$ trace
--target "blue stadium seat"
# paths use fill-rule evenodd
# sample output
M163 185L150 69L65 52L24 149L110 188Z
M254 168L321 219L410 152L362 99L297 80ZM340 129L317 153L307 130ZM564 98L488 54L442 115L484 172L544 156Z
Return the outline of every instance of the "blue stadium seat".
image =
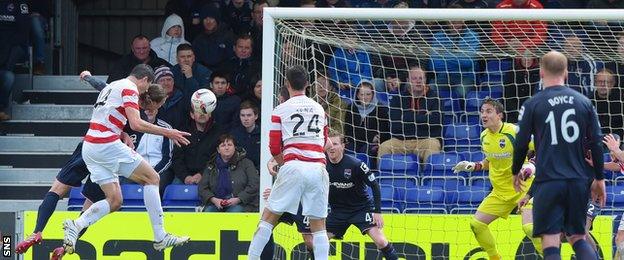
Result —
M416 155L412 154L405 155L401 154L388 154L381 156L379 164L380 176L389 175L416 175L419 170L419 161Z
M480 134L482 130L481 126L477 125L459 124L453 125L445 125L443 130L444 148L457 151L459 147L460 148L469 148L471 147L480 148Z
M459 151L458 154L460 154L463 158L463 160L474 162L484 161L485 157L485 156L482 151ZM465 172L461 173L463 177L464 176L469 177L480 176L484 176L486 175L486 171L477 171L473 172Z
M173 211L194 212L196 207L200 204L198 193L198 189L197 185L168 185L165 189L163 197L163 209L166 211Z
M442 112L445 114L453 114L459 112L463 112L463 111L460 100L463 99L454 92L441 90L437 92L440 99Z
M624 208L624 186L607 186L607 195L606 206L612 208Z
M502 84L504 72L508 71L512 69L512 64L511 60L491 60L486 62L486 67L485 72L482 76L480 82L491 84Z
M81 193L82 189L82 185L81 187L72 187L69 195L68 202L68 206L67 210L70 211L81 211L81 210L86 199Z
M466 94L466 106L465 111L469 113L471 112L475 113L480 111L480 108L482 101L488 97L495 99L498 99L502 97L502 93L487 91L471 91Z
M434 187L436 188L424 188L410 189L406 190L405 197L405 208L410 210L410 212L418 211L420 213L446 213L445 196L445 192L440 188Z
M489 193L489 191L476 189L471 189L470 187L466 187L466 188L458 190L455 194L457 196L456 203L451 205L450 214L470 214L474 213L479 205L483 200Z
M355 153L355 157L363 162L368 166L370 167L370 158L367 154L363 153Z
M404 200L403 196L404 196L403 192L399 189L395 189L394 187L386 185L380 185L381 195L381 207L387 211L394 211L395 208L399 212L401 212L403 208L402 201Z
M391 186L397 188L416 188L418 185L418 180L416 177L412 176L379 176L381 177L377 177L377 179L380 185Z
M492 185L488 177L486 176L476 176L474 177L470 177L468 186L469 186L474 190L480 190L478 189L488 190L488 191L492 189Z
M421 187L426 188L432 188L436 187L445 190L456 190L465 186L466 186L466 181L464 177L460 176L426 176L422 178L422 182Z
M145 211L145 206L143 198L143 186L136 184L123 184L119 186L121 186L121 190L123 198L123 202L120 211Z
M461 123L471 125L479 125L481 124L481 120L479 115L474 113L469 113L471 114L464 114L460 115L459 119L459 123Z
M451 169L459 162L464 159L459 154L451 152L444 153L432 154L428 159L426 163L423 171L421 176L455 176Z

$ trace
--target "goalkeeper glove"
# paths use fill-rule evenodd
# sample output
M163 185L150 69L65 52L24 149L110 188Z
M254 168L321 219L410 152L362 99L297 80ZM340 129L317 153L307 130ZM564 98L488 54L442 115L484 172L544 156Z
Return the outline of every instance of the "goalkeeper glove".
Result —
M525 163L524 163L520 171L521 176L520 176L523 181L529 179L535 172L535 166L533 163L529 162Z
M462 161L458 163L452 168L452 169L454 173L465 172L470 172L477 171L481 169L482 165L480 162L476 162Z

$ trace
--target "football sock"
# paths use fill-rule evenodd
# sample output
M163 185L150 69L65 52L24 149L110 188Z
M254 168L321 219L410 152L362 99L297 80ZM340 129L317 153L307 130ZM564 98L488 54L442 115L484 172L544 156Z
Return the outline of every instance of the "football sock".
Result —
M522 228L527 237L531 240L534 246L536 251L540 254L543 255L542 247L541 242L541 238L539 237L533 237L533 223L523 224Z
M544 255L544 260L561 260L560 249L559 247L549 247L543 249Z
M106 215L110 212L110 206L108 201L104 199L97 202L93 204L77 219L74 222L79 229L81 230L93 224Z
M268 241L265 246L261 254L260 259L263 260L272 260L274 255L274 248L275 244L274 242L273 235L271 234Z
M145 206L147 210L151 222L154 235L154 240L157 242L161 241L165 238L166 234L164 227L163 211L160 198L159 191L159 187L156 185L145 185L143 188L143 194Z
M42 232L45 227L49 219L55 210L57 203L60 198L59 195L53 192L48 192L45 196L43 200L38 209L37 219L36 226L33 233Z
M329 241L326 230L321 230L323 231L318 231L313 233L313 243L314 259L319 260L323 260L328 259L329 253Z
M573 249L576 255L576 258L579 259L585 260L592 259L598 259L598 255L596 255L596 251L593 250L593 249L585 239L580 239L573 244Z
M471 227L476 239L481 247L490 257L490 259L494 258L499 257L499 254L496 247L495 240L487 224L484 223L474 218L470 222Z
M390 242L388 242L388 243L385 247L380 249L380 250L385 258L388 260L397 260L398 258L398 256L394 248Z
M624 242L620 242L617 246L615 257L614 259L617 260L624 260Z
M79 233L78 236L79 239L88 229L88 227L83 228ZM80 213L80 217L83 213L84 215L84 211L81 211Z
M260 259L263 249L269 240L272 235L273 225L265 221L261 220L250 244L248 252L248 259L252 260L256 260Z

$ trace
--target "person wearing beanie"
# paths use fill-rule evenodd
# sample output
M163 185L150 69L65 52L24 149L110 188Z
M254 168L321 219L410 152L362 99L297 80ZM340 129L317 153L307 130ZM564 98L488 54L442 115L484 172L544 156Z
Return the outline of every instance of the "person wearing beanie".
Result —
M225 61L233 56L233 49L234 37L232 32L226 25L221 23L220 9L212 4L207 4L201 9L200 16L200 21L203 25L204 31L195 38L192 44L193 46L197 61L211 70L214 71Z
M188 114L190 107L190 98L193 93L185 93L181 90L175 87L173 78L173 74L170 68L165 66L162 66L155 69L155 82L161 85L167 94L168 97L163 105L159 110L158 116L177 130L187 125L187 117L183 116Z

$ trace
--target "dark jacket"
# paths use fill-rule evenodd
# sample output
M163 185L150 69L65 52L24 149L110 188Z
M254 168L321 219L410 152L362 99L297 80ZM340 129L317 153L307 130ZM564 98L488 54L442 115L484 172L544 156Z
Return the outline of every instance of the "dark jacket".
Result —
M223 25L221 23L217 30L210 34L202 33L195 38L192 44L196 57L196 61L202 64L211 70L215 71L221 63L222 63L233 56L233 49L234 37L231 31Z
M441 128L440 101L438 96L431 90L427 92L426 96L413 99L410 93L403 93L400 98L394 98L390 104L391 133L393 138L404 140L426 138L441 138ZM415 102L415 109L412 109L412 102Z
M232 197L238 197L241 201L240 205L244 207L246 212L257 212L259 199L259 173L250 160L246 158L245 152L241 150L237 150L233 157L228 163L230 166L230 176L232 183ZM210 198L215 196L214 192L217 188L218 180L218 173L215 162L217 154L209 161L198 186L198 190L201 201L203 205L211 205Z
M217 104L215 109L212 113L216 123L220 125L225 129L229 129L233 126L240 124L239 113L241 100L238 96L225 93L217 98Z
M179 64L173 66L172 71L174 78L174 83L176 87L180 89L186 94L190 96L197 90L201 88L208 88L212 71L206 67L198 63L194 63L192 66L192 71L193 75L191 78L187 78L182 72Z
M222 63L221 71L226 71L230 73L232 93L237 95L241 97L247 96L249 92L249 88L252 79L253 79L260 73L261 69L260 63L259 63L252 57L244 59L241 59L235 56Z
M190 95L185 95L181 90L174 88L172 95L168 97L163 105L159 110L157 117L167 122L175 129L179 129L187 127L189 122L190 102Z
M517 123L518 111L523 103L539 90L540 79L539 72L539 65L536 63L526 68L522 65L520 60L516 59L512 61L513 63L513 69L504 73L503 77L504 91L504 96L503 103L507 113L506 122L513 123Z
M16 63L23 61L29 42L29 38L31 25L31 21L28 4L28 1L20 0L10 0L8 1L0 1L0 17L4 19L0 19L0 33L3 37L0 43L0 70L13 70ZM21 9L23 5L25 8Z
M248 34L251 28L252 24L252 11L251 6L246 3L240 8L236 8L231 0L228 6L223 7L223 14L224 22L230 25L232 29L234 34L239 35L244 34Z
M133 53L129 53L121 57L116 63L110 72L108 79L108 83L127 77L135 66L142 63L142 62L135 57ZM149 60L146 64L150 66L155 70L158 67L164 65L171 67L171 65L166 61L158 57L154 51L150 49Z
M183 19L184 25L185 39L190 40L195 39L196 36L201 33L204 24L200 22L199 24L195 25L192 24L192 19L195 18L200 19L200 11L203 6L214 1L208 0L168 0L165 6L165 15L162 17L167 17L174 13L178 15Z
M192 119L185 131L190 132L192 135L186 138L191 142L189 145L174 148L171 168L178 179L184 181L185 177L193 175L197 173L201 173L205 170L206 164L215 154L218 143L218 137L224 133L223 129L220 125L213 122L204 132L197 131L195 124Z
M251 133L248 133L243 125L239 124L231 130L231 133L234 137L236 141L237 146L244 149L248 155L247 158L251 160L256 168L259 169L260 161L260 142L261 136L260 127L258 124Z
M380 136L379 144L391 138L390 137L388 115L388 111L386 107L377 105L375 109L366 117L362 118L356 105L352 104L349 110L347 110L345 116L344 133L348 146L354 148L356 152L368 152L367 145L373 142L374 137L379 134Z
M609 97L605 98L599 97L595 91L591 93L589 97L592 101L596 109L603 134L612 133L616 133L622 137L624 133L623 129L624 125L624 107L622 103L624 99L623 91L616 86L610 90Z

